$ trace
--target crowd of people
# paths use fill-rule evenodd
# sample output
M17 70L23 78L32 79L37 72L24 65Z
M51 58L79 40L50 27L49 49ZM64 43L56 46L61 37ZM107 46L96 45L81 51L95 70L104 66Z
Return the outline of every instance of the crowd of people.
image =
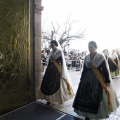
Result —
M80 53L75 53L71 55L70 53L68 56L67 52L63 52L65 59L65 60L67 67L68 70L73 69L77 71L80 71L81 70L82 62L84 59L87 53L88 52L84 51ZM44 50L42 50L41 54L42 52L41 56L42 70L47 64L48 59L49 55L49 52L47 52Z
M80 82L78 86L77 92L78 93L74 94L72 84L69 75L66 62L65 57L61 48L60 47L59 43L57 41L53 40L52 42L51 40L51 47L52 49L47 60L48 61L46 70L42 80L39 96L40 99L43 99L47 101L47 105L49 105L52 103L56 102L60 104L73 98L74 98L73 106L74 110L74 112L81 116L85 116L85 120L96 119L102 119L109 118L109 115L113 112L115 112L119 105L119 103L115 92L111 80L112 82L112 77L118 75L119 73L119 55L115 54L115 50L114 52L113 50L111 54L108 54L109 52L105 50L103 51L104 55L97 52L97 45L95 41L89 41L88 46L89 54L84 57L84 61L83 70L80 78Z
M68 70L73 68L74 69L77 71L80 71L82 66L82 61L83 61L85 57L87 52L86 51L84 52L78 53L71 55L65 56L66 63Z

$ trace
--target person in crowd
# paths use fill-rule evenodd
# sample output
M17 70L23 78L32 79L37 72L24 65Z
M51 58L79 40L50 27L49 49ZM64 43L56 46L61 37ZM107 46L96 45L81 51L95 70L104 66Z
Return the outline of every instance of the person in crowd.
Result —
M48 49L46 50L47 56L46 56L47 58L50 52L50 50Z
M76 68L76 56L73 56L72 61L72 68Z
M114 48L111 52L111 54L109 56L108 62L111 74L112 77L120 75L119 74L119 63L120 65L118 58L117 53L116 55Z
M77 56L76 63L76 71L80 71L80 58L81 57Z
M43 78L43 80L42 82L39 97L40 95L40 99L45 99L47 101L47 105L50 105L48 104L56 102L58 103L62 103L69 100L73 98L74 95L71 83L67 69L65 60L62 50L58 48L58 42L54 40L52 42L51 40L51 45L52 51L50 53L48 66L47 66L45 74ZM60 48L60 45L59 46Z
M44 74L44 69L45 71L44 66L41 59L41 78L40 78L42 81Z
M120 50L118 49L116 49L116 53L118 57L119 63L119 70L120 68Z
M71 55L68 55L68 59L66 60L67 64L68 71L69 70L70 70L72 66L72 60Z
M104 49L102 52L104 55L107 61L108 61L109 55L109 50L108 49Z
M45 50L42 50L41 58L42 62L42 65L45 66L47 61L46 62L47 58L46 60L47 54L46 56Z
M104 56L103 55L96 52L97 48L97 45L95 41L90 41L88 45L88 46L90 53L85 57L83 71L81 77L81 78L77 92L73 103L74 112L78 113L77 114L85 117L85 120L96 119L100 119L109 118L109 114L117 109L117 108L119 104L115 93L112 86L111 81L112 80L110 74L108 65Z

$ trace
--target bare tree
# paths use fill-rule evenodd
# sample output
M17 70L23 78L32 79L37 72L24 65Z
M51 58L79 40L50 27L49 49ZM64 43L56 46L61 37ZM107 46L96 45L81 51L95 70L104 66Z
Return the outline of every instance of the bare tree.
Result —
M48 30L42 30L42 41L44 45L47 41L49 44L51 40L57 40L60 44L62 48L64 48L68 45L71 40L73 40L80 39L84 37L84 31L80 32L78 32L74 33L72 30L73 24L77 22L77 21L68 22L70 21L68 19L64 25L63 31L62 29L61 29L59 24L57 23L56 27L53 23L51 23L52 27L51 25L51 30L47 31Z

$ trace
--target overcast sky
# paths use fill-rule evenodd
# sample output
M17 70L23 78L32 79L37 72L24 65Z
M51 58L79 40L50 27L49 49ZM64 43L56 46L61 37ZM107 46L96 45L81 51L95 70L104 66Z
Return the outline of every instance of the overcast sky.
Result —
M58 21L61 25L61 23L65 23L66 19L71 15L70 20L79 20L79 21L75 27L74 25L74 29L75 31L82 30L86 29L85 33L86 35L84 40L76 40L75 42L71 42L70 48L76 48L80 50L85 50L87 49L88 41L89 41L93 40L97 42L98 45L100 50L102 50L105 48L111 49L114 48L120 48L120 0L43 0L42 2L42 6L44 6L44 9L42 13L42 25L45 20L45 27L49 27L51 25L51 21L52 22L56 23Z

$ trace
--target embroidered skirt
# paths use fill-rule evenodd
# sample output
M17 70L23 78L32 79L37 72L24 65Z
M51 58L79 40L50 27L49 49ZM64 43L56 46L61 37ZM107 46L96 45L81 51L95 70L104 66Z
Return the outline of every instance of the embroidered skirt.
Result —
M89 70L84 77L81 78L81 83L80 81L79 87L77 91L77 93L73 104L74 112L75 112L79 115L86 117L88 117L94 119L99 119L108 118L110 113L115 110L112 109L112 103L111 106L110 105L111 109L112 110L108 110L107 96L104 90L100 84L99 81L95 75L91 70ZM117 98L114 97L116 99L112 102L115 102L117 105L118 107L118 103ZM114 94L113 92L111 97L112 97L113 99ZM115 109L117 108L115 105Z
M69 91L68 91L66 82L61 78L60 81L60 89L59 87L58 91L51 95L46 95L41 92L41 91L40 89L39 98L42 99L43 99L47 101L52 103L55 102L59 102L59 103L67 101L73 98L74 97L74 93L72 88L70 92L72 93L70 94L69 95Z

